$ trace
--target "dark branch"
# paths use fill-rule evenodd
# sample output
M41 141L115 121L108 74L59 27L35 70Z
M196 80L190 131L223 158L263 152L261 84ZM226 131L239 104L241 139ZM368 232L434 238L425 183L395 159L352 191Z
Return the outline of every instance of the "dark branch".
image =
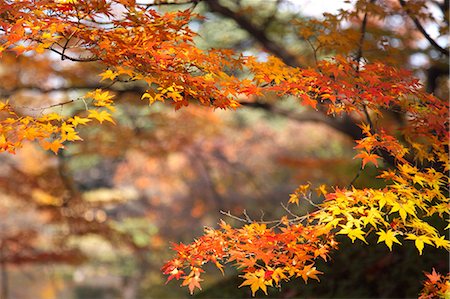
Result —
M286 118L300 122L314 122L321 123L325 124L338 131L344 134L349 136L354 139L360 139L364 137L361 132L361 130L354 122L346 120L348 118L337 118L328 116L320 112L314 111L308 111L304 113L296 113L290 110L283 109L271 104L258 102L240 102L244 107L257 108L279 115L286 117Z
M264 31L257 27L247 19L241 15L234 12L228 8L220 4L218 0L205 0L204 2L208 4L212 12L220 13L224 16L234 20L241 28L245 30L254 38L263 45L265 49L277 56L284 61L284 63L290 66L296 67L300 66L296 56L290 53L276 43L270 40Z
M360 39L359 41L357 55L355 59L355 60L357 63L357 71L359 71L360 66L360 62L363 56L363 52L362 54L363 49L363 45L365 37L367 27L367 23L368 15L367 11L366 11L363 18L362 22ZM375 1L376 0L371 0L370 3L374 3Z
M399 0L399 1L401 5L405 10L407 14L412 20L416 26L417 28L433 47L443 54L449 57L449 53L448 49L446 49L437 44L435 40L431 38L424 28L420 22L415 16L411 15L408 9L404 0Z
M65 49L64 47L62 52L51 47L47 49L60 55L62 60L66 59L71 61L78 62L93 62L101 60L100 58L93 56L94 57L81 58L83 57L76 58L78 57L73 57L69 56L64 53Z

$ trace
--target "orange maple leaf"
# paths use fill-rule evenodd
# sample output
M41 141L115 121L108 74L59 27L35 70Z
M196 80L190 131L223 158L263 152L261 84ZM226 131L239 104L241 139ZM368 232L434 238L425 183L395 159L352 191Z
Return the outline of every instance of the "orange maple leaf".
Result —
M302 99L302 103L306 105L308 105L312 107L317 110L317 102L316 100L312 100L310 96L306 94L301 94L300 96Z
M435 271L434 267L433 270L431 274L429 273L425 273L425 274L431 283L434 284L438 282L441 278L441 275Z
M377 158L381 158L381 157L375 154L372 154L365 151L362 151L362 152L354 157L355 158L361 158L362 160L362 168L364 168L366 164L370 162L374 164L377 168L378 167L378 163Z
M197 287L198 289L202 290L202 289L199 282L202 281L204 281L197 276L193 276L195 277L188 277L183 281L182 286L188 286L188 288L190 292L191 296L193 293L195 288Z
M52 151L56 154L58 154L58 150L61 148L64 148L63 144L59 141L61 140L55 140L51 142L45 141L45 139L42 143L43 148L46 150L50 150Z

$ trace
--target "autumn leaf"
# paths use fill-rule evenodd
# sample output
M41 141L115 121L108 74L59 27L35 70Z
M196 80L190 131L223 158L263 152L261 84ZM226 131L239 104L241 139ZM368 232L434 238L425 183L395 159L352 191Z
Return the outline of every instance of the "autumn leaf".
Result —
M89 113L88 118L92 118L96 119L101 123L103 123L103 121L108 121L114 124L116 124L115 123L111 117L111 114L104 110L100 111L100 112L97 110L88 110Z
M288 203L293 203L297 205L299 205L299 199L297 195L295 194L290 194L290 195Z
M444 248L447 250L449 250L450 248L450 241L445 239L445 236L440 236L442 237L432 237L431 239L435 244L437 248L443 247Z
M265 271L261 269L259 269L254 272L249 272L242 276L245 280L239 287L246 286L250 286L252 292L252 296L255 296L256 291L260 289L267 295L267 288L265 278Z
M413 234L408 234L406 238L406 239L413 240L415 241L415 245L418 250L420 255L422 255L424 246L424 244L433 245L429 237L423 235L417 236Z
M297 275L302 277L306 284L308 278L316 279L314 280L320 281L318 277L316 276L319 274L323 274L323 273L315 269L317 268L312 265L314 264L309 264L311 265L307 265L302 269L301 269Z
M358 125L362 130L363 134L367 136L371 135L371 128L369 124L365 124L363 123Z
M300 93L301 100L302 98L302 103L305 105L311 106L313 108L317 110L317 101L312 99L311 98L308 94L302 93L301 95Z
M63 145L60 141L61 140L55 140L51 142L44 140L43 142L42 140L42 145L45 150L50 150L54 152L56 154L58 154L58 150L65 147Z
M393 242L397 243L401 245L400 241L396 238L396 234L394 231L390 230L384 231L383 229L376 233L379 235L379 238L377 243L383 242L387 245L391 252L392 250L392 248Z
M71 122L74 127L75 127L81 124L82 125L86 125L89 121L90 123L91 119L78 117L79 116L74 116L73 118L69 118L68 121L69 122Z
M377 167L378 167L378 163L377 159L382 157L375 154L371 154L365 151L360 152L362 153L356 155L354 158L361 158L362 160L362 168L364 168L367 163L372 163Z
M188 288L190 292L191 296L194 292L195 288L202 289L200 283L200 282L204 280L201 279L197 276L192 276L194 277L189 277L185 278L181 286L188 286Z
M113 71L108 69L109 70L107 70L100 74L98 75L102 77L101 81L108 79L113 81L118 75L118 73L114 72Z
M67 141L71 141L82 140L78 135L73 126L73 123L72 125L65 122L61 125L61 142Z
M359 239L363 241L363 242L367 244L367 242L364 237L366 233L363 231L358 227L353 228L352 226L346 225L341 225L340 224L341 228L337 234L344 234L348 236L352 241L353 242L357 239Z
M319 196L324 195L322 196L326 196L328 192L327 193L326 186L327 185L323 184L321 185L317 188L316 189L317 195Z
M426 276L428 279L432 284L436 284L441 278L441 275L439 273L438 274L434 268L432 269L432 273L426 273Z

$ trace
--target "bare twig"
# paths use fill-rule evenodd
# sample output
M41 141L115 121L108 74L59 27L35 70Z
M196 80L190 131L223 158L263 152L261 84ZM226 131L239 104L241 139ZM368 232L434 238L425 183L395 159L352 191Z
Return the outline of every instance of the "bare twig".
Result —
M321 208L320 206L315 203L311 200L311 193L307 196L302 197L310 204L320 210Z
M246 219L242 218L241 218L230 213L230 211L224 212L226 211L220 211L220 213L226 216L239 221L242 222L246 223L250 223L252 222L248 222Z
M249 216L247 213L247 212L244 208L243 214L245 217L248 223L252 223L254 222Z
M289 214L295 218L299 218L300 216L295 214L282 202L280 203L284 210Z
M359 169L354 177L349 184L348 187L349 188L353 185L355 181L359 178L361 174L363 169L362 166L362 161L359 168Z

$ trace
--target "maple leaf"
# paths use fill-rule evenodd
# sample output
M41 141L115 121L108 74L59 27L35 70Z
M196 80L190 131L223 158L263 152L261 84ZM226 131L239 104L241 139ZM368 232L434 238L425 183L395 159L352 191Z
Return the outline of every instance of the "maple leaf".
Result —
M312 264L308 265L305 265L305 266L297 275L302 277L306 284L308 278L316 279L314 280L320 281L320 280L317 276L317 274L323 274L323 273L315 269L317 268L312 266L314 265Z
M94 105L98 107L106 107L111 110L113 110L112 103L112 98L115 96L108 91L101 92L103 91L101 89L97 89L94 91L89 92L84 96L88 98L93 98Z
M118 73L112 71L112 70L109 69L100 74L98 75L102 77L101 81L108 79L112 81L118 76Z
M145 99L148 98L149 100L149 105L152 105L157 99L157 98L149 93L150 92L146 92L142 95L141 99Z
M377 209L373 208L372 208L367 212L367 216L363 217L360 218L365 220L364 221L363 223L364 225L365 226L370 223L374 228L377 228L377 222L381 219L382 221L382 218L379 211ZM382 207L382 203L380 203L380 210Z
M301 185L295 190L295 193L297 193L301 194L305 196L307 195L307 191L308 191L311 185L312 184L309 183Z
M432 273L425 273L425 274L429 281L433 284L435 284L440 281L441 277L441 274L437 273L433 267Z
M275 282L278 285L281 280L287 280L288 278L284 273L284 269L279 267L275 269L274 269L272 273L271 272L271 277Z
M378 167L378 163L377 158L381 158L381 157L375 154L371 154L365 151L360 152L362 153L356 155L354 158L359 158L363 159L362 162L362 168L364 168L366 164L370 162L374 164L377 168Z
M114 120L111 118L111 114L106 111L103 110L99 112L98 110L88 110L89 113L88 118L94 118L98 120L101 124L104 121L108 121L114 124L115 124Z
M82 140L78 135L73 126L65 122L64 122L61 127L61 141L67 141L65 140L71 141Z
M433 245L429 237L423 235L417 236L412 234L408 234L406 238L407 239L413 240L415 241L415 245L418 250L420 255L422 255L423 249L425 244Z
M195 276L191 277L186 277L181 286L188 286L188 288L190 292L191 296L194 292L195 288L202 290L200 283L200 282L204 280L200 279L198 276Z
M297 205L299 205L299 199L297 195L295 194L290 194L290 197L288 203L293 203Z
M240 277L246 278L245 279L245 280L239 287L245 286L249 285L250 287L252 292L252 296L255 296L256 290L261 289L267 296L267 288L265 278L265 271L261 269L259 269L254 272L250 272Z
M300 96L302 100L302 103L305 105L311 106L313 108L317 110L317 101L312 99L311 98L310 96L304 93L303 92Z
M380 230L381 231L376 233L380 236L377 243L383 242L383 240L390 250L391 252L392 250L392 248L393 242L397 243L401 245L400 241L396 238L396 232L395 232L391 230L386 231Z
M372 135L371 132L371 128L369 124L367 124L361 123L363 124L358 124L358 125L362 130L363 134L368 136Z
M79 124L84 125L86 125L89 121L90 123L91 119L85 118L81 118L77 116L73 116L75 117L69 119L68 122L71 122L74 127L75 125L75 127L79 125Z
M318 196L322 195L326 196L328 192L327 193L326 186L327 185L323 184L321 185L317 188L316 187L316 191Z
M450 241L445 239L445 236L440 236L442 237L434 237L430 239L435 243L435 244L437 248L443 247L444 248L448 250L450 249Z
M50 150L54 152L56 154L58 154L58 150L61 148L65 148L64 147L60 140L55 140L51 142L45 141L46 140L42 141L42 145L45 150Z
M346 225L348 226L343 225L339 225L343 228L336 234L344 234L348 236L352 241L354 243L355 240L358 239L362 240L363 242L367 244L367 242L364 237L365 234L367 234L358 227L352 228L352 226Z

